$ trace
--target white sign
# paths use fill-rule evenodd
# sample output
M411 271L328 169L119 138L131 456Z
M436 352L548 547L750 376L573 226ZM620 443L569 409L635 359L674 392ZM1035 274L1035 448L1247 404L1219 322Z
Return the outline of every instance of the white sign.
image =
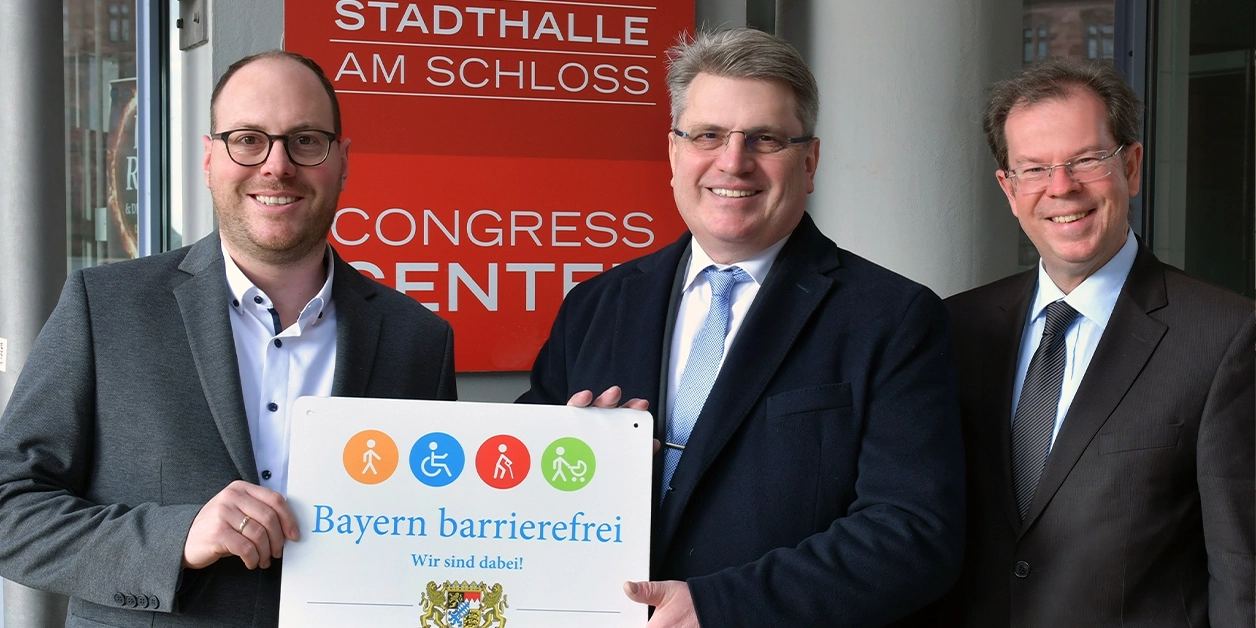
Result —
M284 546L280 626L416 626L424 628L501 628L508 622L511 627L639 627L646 623L646 608L629 600L622 591L623 581L647 579L650 541L652 418L646 412L529 405L304 397L294 405L291 434L288 497L301 529L301 540Z

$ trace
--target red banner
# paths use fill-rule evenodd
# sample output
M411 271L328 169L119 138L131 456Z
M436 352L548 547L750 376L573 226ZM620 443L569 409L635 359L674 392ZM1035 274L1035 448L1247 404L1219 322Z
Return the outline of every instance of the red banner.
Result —
M342 196L331 239L338 251L360 271L419 300L454 325L459 371L527 370L544 340L563 297L572 286L613 265L660 248L685 230L670 194L666 139L670 124L664 51L694 25L694 0L496 0L428 2L349 0L286 0L285 47L315 59L331 77L341 103L345 138L351 138L349 184Z

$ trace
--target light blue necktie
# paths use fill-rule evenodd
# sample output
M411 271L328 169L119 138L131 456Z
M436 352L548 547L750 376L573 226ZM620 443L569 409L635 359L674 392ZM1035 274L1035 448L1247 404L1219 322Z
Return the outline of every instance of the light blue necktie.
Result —
M705 320L694 338L685 368L681 376L668 425L662 481L663 495L670 491L670 483L686 444L718 374L729 327L733 287L738 283L752 279L745 271L735 266L720 270L712 265L703 270L711 289L711 304Z

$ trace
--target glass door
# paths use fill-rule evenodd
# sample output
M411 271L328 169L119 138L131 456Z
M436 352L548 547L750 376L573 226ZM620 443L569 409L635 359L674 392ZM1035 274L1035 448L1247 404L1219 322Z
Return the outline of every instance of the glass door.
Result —
M1153 248L1159 258L1193 275L1251 297L1256 293L1256 257L1252 243L1256 240L1256 32L1256 3L1251 0L1159 0L1155 9L1154 98L1148 101L1154 140L1150 160L1154 201L1148 225Z

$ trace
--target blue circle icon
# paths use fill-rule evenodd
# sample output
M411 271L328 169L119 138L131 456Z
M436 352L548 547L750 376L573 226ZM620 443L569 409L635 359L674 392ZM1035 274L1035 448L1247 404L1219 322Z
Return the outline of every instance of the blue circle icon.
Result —
M458 478L463 470L465 462L465 454L459 442L453 437L445 433L434 432L423 436L413 446L409 455L409 461L412 473L423 484L434 487L446 486Z

